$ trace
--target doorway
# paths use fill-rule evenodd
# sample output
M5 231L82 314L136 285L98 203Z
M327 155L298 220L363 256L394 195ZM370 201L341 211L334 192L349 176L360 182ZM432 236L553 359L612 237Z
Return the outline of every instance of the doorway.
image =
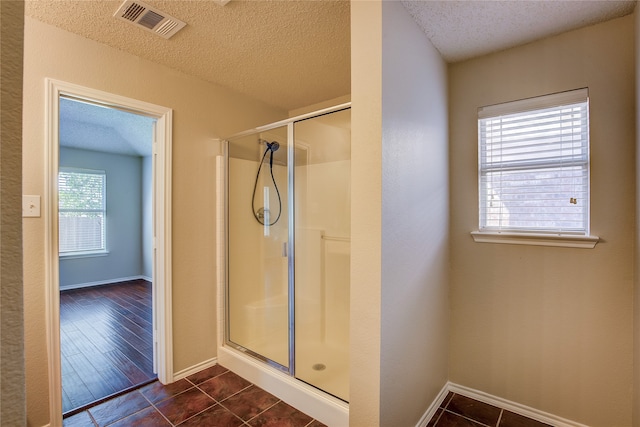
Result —
M148 383L156 378L153 362L152 245L152 148L156 118L61 95L59 102L58 230L59 254L60 320L63 413L65 417L105 399Z
M102 377L115 377L115 369L129 377L126 381L113 381L127 390L134 385L134 378L142 381L155 371L161 383L173 382L171 339L170 249L171 181L171 109L55 80L47 80L47 166L46 177L48 193L44 195L47 232L47 326L49 353L49 389L52 426L61 425L63 412L69 412L70 404L63 390L63 371L75 372L91 366L103 370ZM132 354L127 358L126 350L111 354L114 359L125 357L119 368L106 368L103 360L79 357L73 363L60 352L79 353L78 349L66 346L69 334L61 329L61 316L69 314L61 308L61 292L77 294L84 290L104 291L117 289L126 289L137 302L118 296L115 306L103 295L97 298L101 303L89 312L114 310L130 320L126 328L129 332L147 321L147 357L151 364L136 372ZM80 127L97 129L104 124L102 116L124 123L128 121L132 132L139 128L133 122L145 122L148 126L144 148L135 148L126 139L139 140L140 136L128 138L123 136L124 129L111 132L105 126L91 137L82 134ZM76 320L104 333L102 338L85 338L78 341L76 347L91 345L94 349L114 340L106 337L111 333L103 329L112 323L116 324L114 315L98 321L76 312ZM117 394L114 383L105 389L106 395L92 401ZM67 125L70 116L79 120L73 133ZM122 310L124 306L138 312L140 319L136 319ZM123 208L132 201L140 207L133 210ZM142 312L145 298L149 307L147 318ZM124 200L115 201L108 195L112 193ZM132 235L140 236L134 245L130 239ZM94 384L100 380L90 373ZM93 398L100 392L94 389Z

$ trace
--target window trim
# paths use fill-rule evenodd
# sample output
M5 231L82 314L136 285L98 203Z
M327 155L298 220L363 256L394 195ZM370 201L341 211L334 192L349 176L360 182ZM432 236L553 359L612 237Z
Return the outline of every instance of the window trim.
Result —
M473 231L470 233L475 243L490 243L537 246L560 247L574 248L593 249L599 241L599 237L591 235L550 234L538 233L491 232L485 231Z
M522 230L511 228L500 229L489 227L481 228L482 193L483 189L481 180L483 171L481 167L481 145L480 136L478 133L478 230L470 232L475 242L484 243L501 243L523 245L552 246L583 248L593 248L600 239L596 236L590 235L590 187L587 183L587 210L585 214L584 231L540 230L523 228ZM534 97L477 108L478 131L479 133L481 120L499 116L522 113L584 102L589 102L588 88L573 90ZM587 147L586 172L589 181L590 160Z
M95 257L108 256L110 252L106 249L102 250L90 251L79 251L59 252L59 258L70 259L90 258Z
M103 215L103 234L102 238L103 242L103 249L97 249L74 251L60 251L58 242L58 252L59 258L64 259L84 258L106 256L109 254L107 243L107 228L106 224L107 212L106 171L99 169L92 169L72 167L64 167L60 166L58 172L58 181L60 173L68 173L85 174L100 175L104 177L102 190L103 202L103 208L101 211ZM58 207L58 221L60 221L60 214L66 211ZM58 186L58 195L60 190ZM61 234L60 229L58 234Z

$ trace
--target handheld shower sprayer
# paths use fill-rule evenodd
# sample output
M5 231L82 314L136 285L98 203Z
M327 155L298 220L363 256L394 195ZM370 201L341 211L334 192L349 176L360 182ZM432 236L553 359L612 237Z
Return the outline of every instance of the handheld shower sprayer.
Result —
M271 226L279 221L282 211L282 203L279 191L273 172L273 153L278 150L280 145L277 141L269 142L265 140L259 139L260 144L265 144L266 148L259 165L254 184L252 199L252 212L256 220L262 225ZM277 196L279 209L278 214L274 221L270 223L269 216L269 208L262 207L257 210L255 208L255 198L258 181L261 169L267 155L268 153L270 155L269 162L269 166L270 174Z

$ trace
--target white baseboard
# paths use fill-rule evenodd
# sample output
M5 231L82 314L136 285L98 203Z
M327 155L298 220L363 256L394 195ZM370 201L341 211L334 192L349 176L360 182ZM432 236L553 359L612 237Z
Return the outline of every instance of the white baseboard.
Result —
M197 364L190 367L174 373L173 380L176 381L194 374L197 373L218 363L217 357L215 357Z
M416 427L426 427L429 422L436 412L448 394L449 392L449 383L446 383L441 390L436 398L431 404L425 413L421 418Z
M446 397L449 392L459 394L509 411L541 422L556 427L588 427L586 425L573 421L524 405L477 390L450 382L447 382L436 398L431 404L416 426L417 427L426 427L429 422Z
M67 285L61 285L60 288L61 291L66 290L78 289L83 288L110 284L128 281L134 280L138 280L142 279L151 282L152 280L144 276L139 275L137 276L132 276L120 278L116 278L107 280Z

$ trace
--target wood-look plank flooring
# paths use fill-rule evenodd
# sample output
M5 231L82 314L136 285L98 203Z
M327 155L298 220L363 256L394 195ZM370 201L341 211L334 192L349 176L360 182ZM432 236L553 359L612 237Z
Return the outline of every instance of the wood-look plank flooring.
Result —
M63 413L68 414L80 408L154 379L152 347L152 308L151 283L143 280L131 281L74 290L60 291L60 324Z

